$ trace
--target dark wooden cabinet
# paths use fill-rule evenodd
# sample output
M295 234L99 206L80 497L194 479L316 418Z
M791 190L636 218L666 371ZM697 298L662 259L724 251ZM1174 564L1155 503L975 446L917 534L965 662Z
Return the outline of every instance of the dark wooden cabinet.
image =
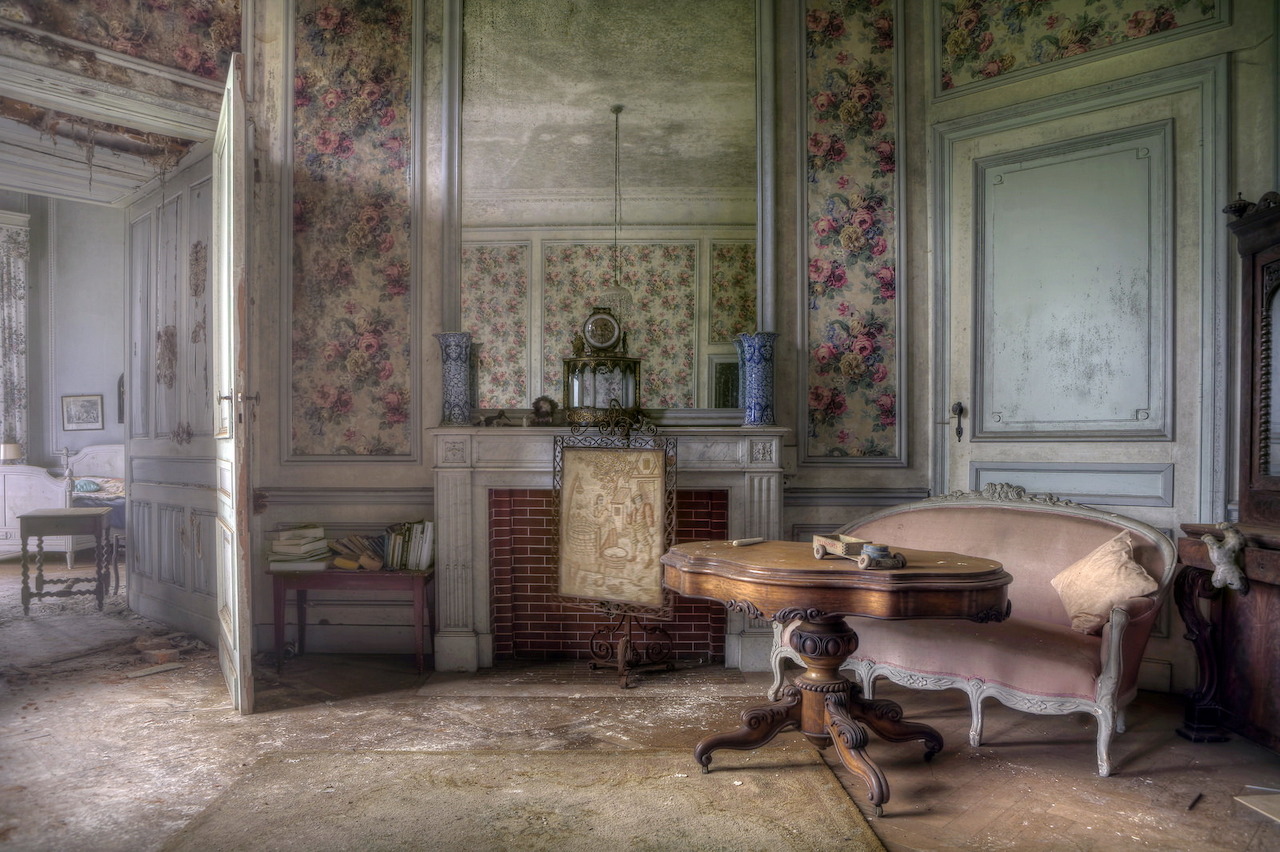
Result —
M1201 535L1222 536L1216 526L1184 524L1185 537L1178 542L1179 559L1185 566L1174 591L1190 638L1196 648L1201 673L1197 689L1189 698L1181 734L1196 741L1210 741L1222 738L1221 728L1239 733L1280 753L1280 529L1236 524L1246 541L1239 558L1247 584L1247 592L1214 587L1211 580L1214 568ZM1198 603L1207 599L1207 617Z
M1279 382L1280 341L1273 344L1273 336L1280 324L1280 193L1267 193L1257 204L1235 201L1224 210L1236 218L1229 224L1242 260L1240 338L1239 523L1234 525L1244 539L1235 561L1244 575L1235 588L1224 586L1203 536L1222 541L1225 532L1215 526L1187 524L1177 546L1184 567L1175 590L1178 606L1197 654L1201 674L1196 690L1189 698L1182 734L1197 741L1221 739L1220 726L1280 751L1280 388L1273 393L1273 382Z

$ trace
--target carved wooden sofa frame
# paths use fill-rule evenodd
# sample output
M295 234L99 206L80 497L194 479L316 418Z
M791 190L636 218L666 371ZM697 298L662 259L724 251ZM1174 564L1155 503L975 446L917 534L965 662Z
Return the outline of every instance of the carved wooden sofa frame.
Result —
M1167 535L1144 523L1048 496L1030 496L1020 487L995 483L978 492L958 492L884 510L840 528L838 533L899 547L950 551L999 560L1014 578L1009 590L1012 616L1002 623L916 620L893 622L862 618L849 620L859 635L859 647L842 668L851 670L869 698L879 677L915 689L960 689L968 695L971 713L970 745L980 746L983 733L983 701L991 697L1016 710L1040 714L1090 713L1097 719L1097 760L1099 776L1111 774L1109 747L1114 733L1125 731L1123 709L1136 696L1138 672L1147 641L1174 579L1175 549ZM1115 606L1100 636L1072 631L1069 618L1050 580L1065 568L1124 530L1129 530L1135 558L1158 583L1156 591ZM783 684L783 660L800 661L788 642L790 625L776 625L771 664L775 677L769 695L775 699Z

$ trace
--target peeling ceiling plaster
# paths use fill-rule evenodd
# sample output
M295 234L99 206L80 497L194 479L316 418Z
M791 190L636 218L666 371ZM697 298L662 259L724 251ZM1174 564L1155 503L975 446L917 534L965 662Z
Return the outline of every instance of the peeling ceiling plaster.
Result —
M755 4L750 0L635 0L584 3L579 0L465 0L463 28L463 192L472 199L526 198L541 191L612 197L614 182L614 104L625 105L620 118L620 172L624 196L654 192L727 194L753 192L755 185Z

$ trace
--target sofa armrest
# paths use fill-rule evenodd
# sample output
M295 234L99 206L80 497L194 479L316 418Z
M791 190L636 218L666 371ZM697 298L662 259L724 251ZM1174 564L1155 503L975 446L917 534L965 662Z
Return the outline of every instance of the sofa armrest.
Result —
M1103 629L1101 635L1100 655L1101 673L1098 683L1099 701L1105 691L1112 691L1122 701L1136 689L1138 673L1145 648L1160 602L1156 593L1145 596L1132 597L1112 609L1110 619Z

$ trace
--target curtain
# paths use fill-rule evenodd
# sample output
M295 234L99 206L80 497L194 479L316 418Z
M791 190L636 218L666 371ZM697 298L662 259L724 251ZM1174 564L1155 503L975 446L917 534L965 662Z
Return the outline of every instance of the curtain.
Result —
M0 441L22 443L25 461L27 431L26 427L29 402L27 383L27 271L29 251L28 227L0 222Z

